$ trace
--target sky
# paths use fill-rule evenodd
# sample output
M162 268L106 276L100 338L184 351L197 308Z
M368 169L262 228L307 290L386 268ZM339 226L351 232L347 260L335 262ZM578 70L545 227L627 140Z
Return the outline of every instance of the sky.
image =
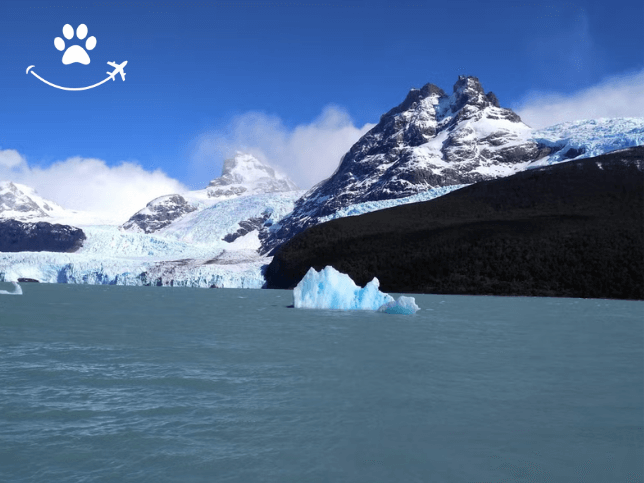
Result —
M249 152L289 175L303 190L331 175L350 146L379 121L381 115L401 102L409 90L430 82L450 92L459 75L475 75L486 90L495 92L502 106L514 109L528 125L538 128L569 120L603 117L644 116L644 2L592 0L571 3L504 1L337 1L267 2L257 1L59 1L1 0L0 13L0 179L29 184L43 196L71 209L137 211L155 196L205 187L210 180L220 175L223 161L237 150ZM39 81L27 68L49 82L63 87L86 87L107 79L108 61L126 62L126 80L116 79L83 91L63 91ZM91 62L64 64L54 38L65 41L65 50L76 43L85 49ZM65 39L63 26L87 25L87 37ZM88 38L95 37L97 46L89 50Z

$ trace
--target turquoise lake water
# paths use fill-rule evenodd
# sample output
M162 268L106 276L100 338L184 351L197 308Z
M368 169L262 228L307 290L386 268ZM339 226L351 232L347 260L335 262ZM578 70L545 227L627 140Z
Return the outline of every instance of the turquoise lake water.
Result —
M644 303L633 301L414 295L422 310L413 316L292 309L291 291L23 284L23 296L0 295L0 482L642 482L644 443Z

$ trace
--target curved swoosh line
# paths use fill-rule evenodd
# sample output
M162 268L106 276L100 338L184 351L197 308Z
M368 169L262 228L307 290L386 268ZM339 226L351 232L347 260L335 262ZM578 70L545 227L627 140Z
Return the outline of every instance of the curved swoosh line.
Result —
M44 79L37 74L33 70L29 72L43 82L53 87L63 90L74 91L78 91L90 89L98 86L102 84L111 79L111 76L109 76L105 79L93 85L85 87L75 88L64 87L56 85Z

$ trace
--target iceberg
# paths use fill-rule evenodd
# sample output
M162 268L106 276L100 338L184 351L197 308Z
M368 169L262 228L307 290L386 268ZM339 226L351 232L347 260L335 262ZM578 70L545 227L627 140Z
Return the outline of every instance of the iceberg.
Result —
M379 282L376 277L363 288L356 285L349 275L339 272L330 265L318 272L312 267L295 288L293 292L295 308L350 310L378 310L386 313L403 314L412 314L419 310L413 297L400 296L397 302L388 294L379 291Z
M383 305L394 300L392 296L379 292L379 282L376 277L363 288L358 287L349 276L338 271L331 266L327 266L318 273L312 266L307 273L294 289L294 308L307 308L349 310L376 310Z
M416 305L414 297L401 296L395 301L389 302L381 306L378 310L380 312L384 312L390 314L414 315L420 308Z
M11 282L14 286L14 290L15 291L11 292L4 290L0 290L0 294L5 295L22 295L22 290L20 286L17 282L13 281L15 282Z

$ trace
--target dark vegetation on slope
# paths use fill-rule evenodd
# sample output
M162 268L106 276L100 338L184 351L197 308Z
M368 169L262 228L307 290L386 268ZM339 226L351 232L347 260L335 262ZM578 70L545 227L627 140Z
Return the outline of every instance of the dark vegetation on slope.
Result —
M644 146L600 156L522 172L507 178L481 182L431 201L402 206L358 216L335 220L312 227L297 235L280 247L266 272L267 288L293 288L311 266L318 270L329 264L363 286L375 276L381 281L381 290L388 292L510 295L644 299Z
M44 222L30 223L25 223L14 220L0 221L0 252L42 251L59 252L74 252L81 247L86 237L82 230L71 226Z

